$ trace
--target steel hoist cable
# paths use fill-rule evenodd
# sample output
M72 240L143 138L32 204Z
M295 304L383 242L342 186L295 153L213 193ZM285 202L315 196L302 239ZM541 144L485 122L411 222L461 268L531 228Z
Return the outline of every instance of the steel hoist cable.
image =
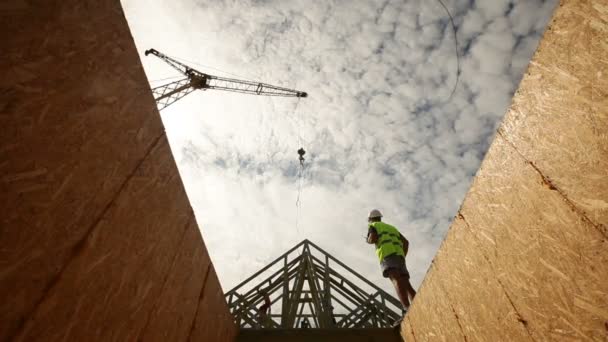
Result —
M458 47L457 30L452 14L442 0L437 0L442 6L449 17L453 31L454 37L456 57L457 67L456 76L456 80L452 90L450 94L444 103L448 103L452 98L457 88L459 81L461 71L459 49Z
M305 165L304 167L303 155L305 154L301 153L299 161L300 163L300 167L298 171L297 184L297 196L295 206L296 204L296 217L295 224L297 233L299 234L299 218L301 206L301 201L302 185ZM301 145L302 141L301 134L301 119L298 112L299 103L301 102L299 97L294 108L293 113L294 120L296 121L297 127L297 146L299 147L298 154L300 151L304 151Z

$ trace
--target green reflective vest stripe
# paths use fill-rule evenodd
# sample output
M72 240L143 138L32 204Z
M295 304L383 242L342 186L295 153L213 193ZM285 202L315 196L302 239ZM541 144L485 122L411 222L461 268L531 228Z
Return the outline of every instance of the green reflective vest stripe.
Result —
M378 235L378 239L376 243L376 253L380 261L381 261L386 257L393 254L403 256L405 256L403 250L403 243L400 237L400 233L395 227L390 225L383 222L372 222L369 226L375 228Z

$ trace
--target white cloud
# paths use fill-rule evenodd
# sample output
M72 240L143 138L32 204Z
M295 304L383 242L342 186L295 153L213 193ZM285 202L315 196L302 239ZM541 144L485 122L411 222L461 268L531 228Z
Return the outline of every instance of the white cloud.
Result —
M227 290L306 237L393 294L390 284L381 277L372 247L364 243L367 211L376 206L412 241L408 262L414 285L418 287L474 175L538 40L556 1L446 1L456 21L462 59L460 83L452 100L446 103L456 78L453 34L447 16L438 2L418 0L394 1L316 2L294 1L166 1L122 0L139 51L152 47L169 54L215 68L191 65L207 73L229 76L217 69L250 78L307 91L311 97L301 100L295 112L295 98L265 98L217 91L195 92L167 109L162 116L183 179L223 287ZM295 226L299 139L307 152L307 168L303 185L298 230ZM142 59L149 78L158 79L176 74L158 60L151 57Z

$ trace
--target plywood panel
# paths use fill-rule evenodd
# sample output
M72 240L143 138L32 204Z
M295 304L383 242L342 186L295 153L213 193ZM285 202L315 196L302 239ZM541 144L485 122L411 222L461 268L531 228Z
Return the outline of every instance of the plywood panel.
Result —
M173 263L187 226L194 223L190 212L182 209L189 207L183 192L174 191L182 185L172 160L166 157L171 152L166 139L162 139L134 175L85 243L83 250L68 264L58 280L26 323L17 340L22 341L96 340L109 341L134 340L145 324L148 316L158 298Z
M604 341L608 339L608 234L606 228L608 216L608 95L606 48L608 5L605 1L566 0L561 2L547 31L513 100L513 104L484 160L455 220L414 303L402 333L419 340L418 336L433 334L451 340L459 340L464 333L468 340ZM430 315L447 310L446 303L424 293L439 293L440 299L445 297L444 292L448 292L447 302L458 316L461 332L448 329L439 331Z
M449 296L442 283L442 275L433 264L427 274L423 284L416 297L414 302L406 316L409 327L417 341L465 341L461 326L450 302ZM402 336L408 332L403 329L402 323Z
M479 248L488 259L496 273L496 278L503 286L535 338L551 336L556 339L565 338L579 339L590 338L598 339L606 334L604 325L608 317L608 242L589 220L573 209L560 193L545 182L539 172L499 135L495 140L461 208L461 214L481 243Z
M549 30L542 40L526 75L522 81L501 129L502 134L526 159L534 164L548 181L582 212L608 237L608 61L605 57L608 53L608 5L605 1L585 0L581 1L564 1L554 17Z
M198 311L190 334L189 341L216 341L220 342L229 341L233 341L237 335L238 329L236 325L232 320L225 301L223 293L212 265L209 270L204 289L200 299Z
M497 336L508 336L511 341L533 341L527 327L527 322L522 319L513 305L497 275L497 271L489 261L480 246L480 242L467 225L462 217L457 217L453 223L442 247L435 259L434 266L441 277L440 281L446 290L454 312L457 316L464 335L468 337L468 341L476 340L483 341L493 340Z
M199 303L200 295L203 289L210 264L210 259L204 246L201 242L199 229L195 224L191 224L185 234L169 276L164 285L161 293L140 336L140 341L186 341L190 333L191 329ZM201 308L205 311L210 308Z
M0 90L0 231L0 340L35 341L72 340L76 341L185 340L190 332L195 315L218 318L198 321L198 329L205 329L207 324L223 325L222 341L228 341L231 321L221 291L214 297L217 302L213 306L200 307L199 302L209 261L164 134L163 127L118 0L84 1L67 0L38 2L10 0L0 3L0 38L2 42ZM216 277L209 288L219 288Z
M0 38L2 42L0 90L0 204L2 208L0 262L0 340L12 335L44 295L85 237L95 225L142 160L163 133L162 125L146 85L146 80L118 1L48 1L34 5L23 1L3 1L9 10L0 12Z
M409 320L409 318L405 317L401 325L400 334L401 338L403 341L414 342L416 341L416 338L413 332L411 324Z

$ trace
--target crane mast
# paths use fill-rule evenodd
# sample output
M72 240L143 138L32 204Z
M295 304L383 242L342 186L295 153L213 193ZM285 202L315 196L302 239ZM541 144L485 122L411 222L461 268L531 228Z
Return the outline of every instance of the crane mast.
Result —
M301 97L307 97L307 93L264 83L221 77L208 74L199 71L168 56L154 49L145 50L145 56L152 54L165 62L185 76L178 80L156 87L152 89L159 111L174 103L195 90L205 90L212 89L264 96Z

